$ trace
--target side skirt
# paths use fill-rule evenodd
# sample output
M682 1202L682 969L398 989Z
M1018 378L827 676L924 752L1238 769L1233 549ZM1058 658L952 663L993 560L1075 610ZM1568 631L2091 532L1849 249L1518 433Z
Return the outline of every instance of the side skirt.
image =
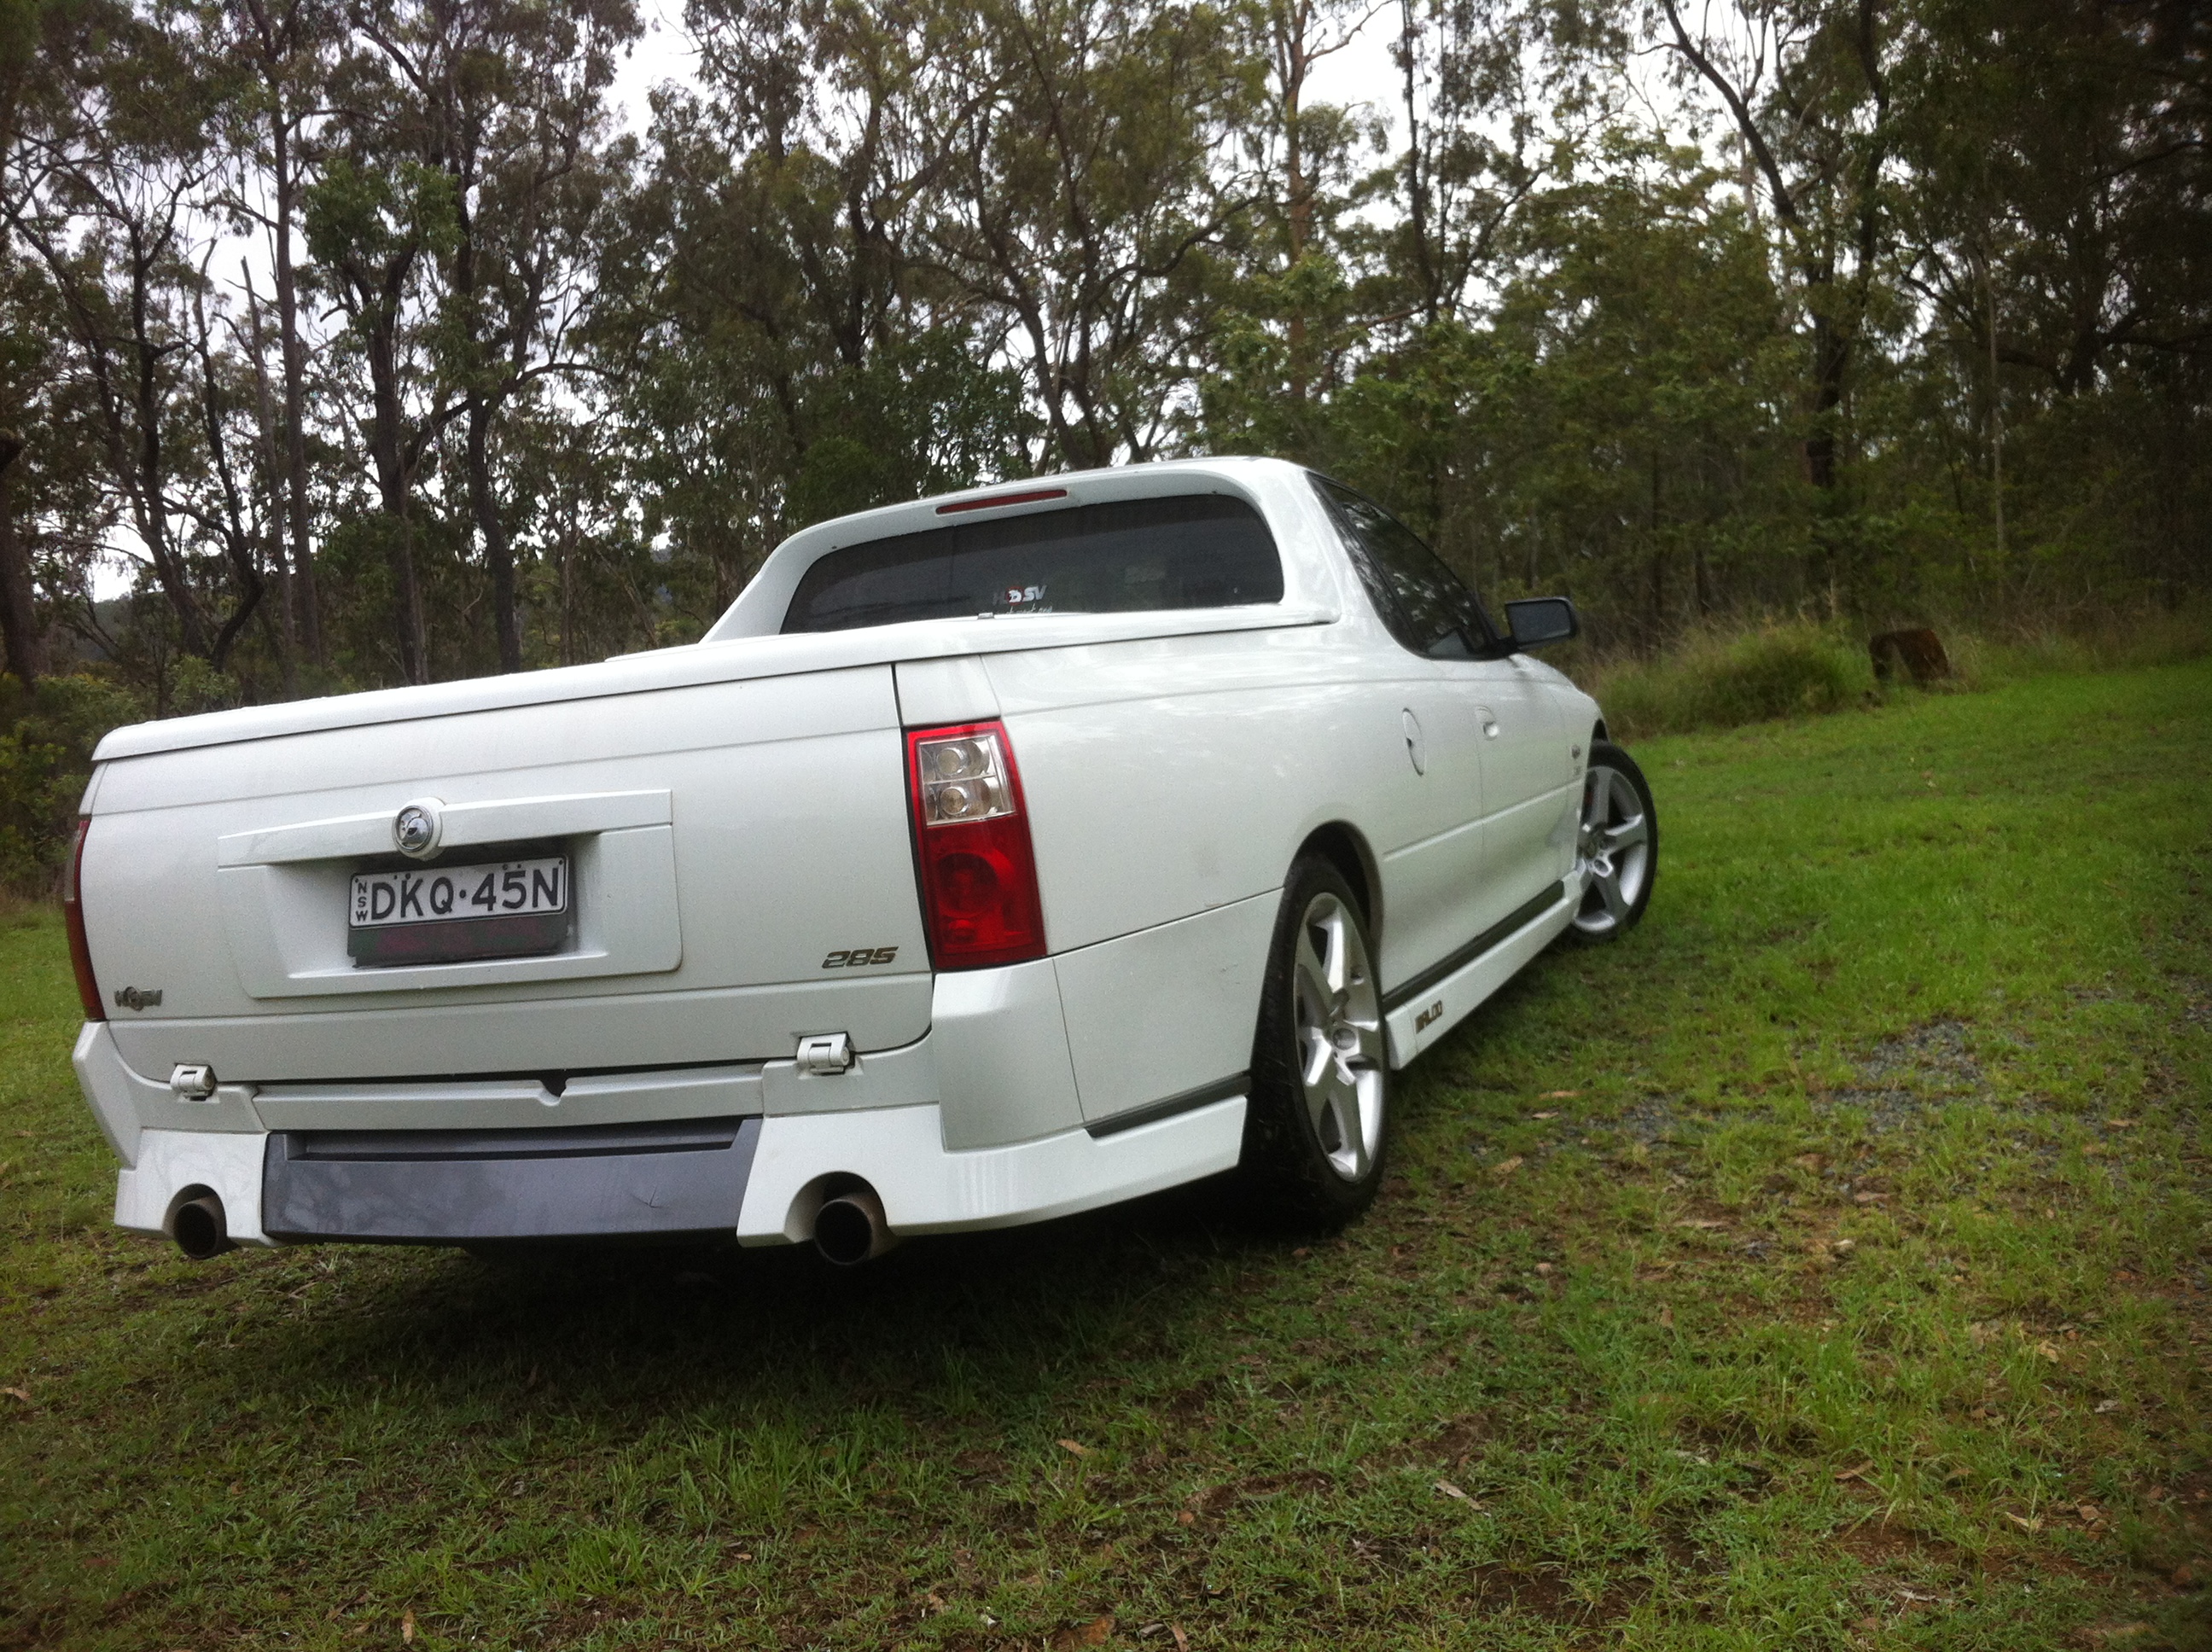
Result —
M1449 1032L1542 951L1569 926L1583 893L1579 880L1571 877L1443 962L1385 996L1384 1017L1390 1066L1400 1069Z

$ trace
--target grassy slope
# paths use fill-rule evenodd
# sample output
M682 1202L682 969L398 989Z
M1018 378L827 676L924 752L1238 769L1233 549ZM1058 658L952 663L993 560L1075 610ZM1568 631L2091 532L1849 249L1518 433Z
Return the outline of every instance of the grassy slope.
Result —
M1666 868L1649 923L1624 946L1549 955L1407 1078L1395 1187L1366 1223L1312 1245L1252 1236L1192 1194L1039 1230L912 1246L859 1276L830 1278L803 1254L628 1261L515 1277L453 1254L334 1248L188 1265L105 1225L112 1168L66 1075L73 999L57 926L36 913L1 932L0 1387L0 1644L78 1647L321 1646L446 1646L1178 1644L1198 1646L2204 1646L2212 1482L2212 1188L2203 1103L2212 1068L2212 971L2203 875L2212 785L2212 668L2198 665L2015 687L1644 747L1667 826Z

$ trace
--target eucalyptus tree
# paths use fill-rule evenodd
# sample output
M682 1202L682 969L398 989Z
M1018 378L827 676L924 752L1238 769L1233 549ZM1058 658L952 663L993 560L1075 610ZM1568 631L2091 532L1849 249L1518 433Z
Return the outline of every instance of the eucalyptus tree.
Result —
M233 196L231 210L256 222L268 237L282 371L281 474L290 564L283 570L289 592L288 616L309 659L319 667L326 663L313 539L307 401L307 365L294 242L310 172L313 131L320 117L323 87L344 19L334 0L221 0L206 25L219 43L252 71L231 107L247 178L266 189L240 189Z
M1021 367L1047 434L1046 463L1086 466L1152 458L1169 442L1213 316L1207 301L1209 263L1248 217L1261 191L1250 175L1224 164L1265 99L1262 66L1240 48L1237 17L1205 0L988 0L945 6L935 15L939 46L921 94L944 169L927 228L927 257L977 303L1005 317L1011 358Z
M113 8L83 9L44 33L36 69L49 89L40 125L19 131L9 154L9 227L44 270L68 334L72 370L82 381L104 478L146 557L183 648L220 670L260 593L256 569L225 558L208 507L203 396L193 375L193 318L205 281L193 258L203 243L212 182L223 161L211 137L215 112L228 88L226 64L207 58L173 15Z
M1841 491L1847 401L1882 291L1894 237L1892 192L1885 179L1896 144L1891 84L1906 35L1898 21L1902 0L1705 0L1692 18L1683 0L1660 0L1647 19L1654 35L1675 59L1680 83L1717 97L1749 160L1751 206L1770 209L1809 339L1803 467L1816 499L1811 584L1817 589L1851 580L1848 534L1840 523L1850 503Z

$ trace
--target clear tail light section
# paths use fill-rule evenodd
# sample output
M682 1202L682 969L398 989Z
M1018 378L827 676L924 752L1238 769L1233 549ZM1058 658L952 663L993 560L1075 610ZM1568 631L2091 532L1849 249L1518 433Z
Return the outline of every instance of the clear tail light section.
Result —
M1002 725L995 721L908 731L908 756L919 878L933 965L942 970L1007 964L1045 956L1046 944L1033 850L1013 752Z
M70 951L83 1011L88 1020L98 1021L106 1019L103 1002L93 969L81 902L81 879L82 862L89 825L88 818L79 818L68 859L62 901Z

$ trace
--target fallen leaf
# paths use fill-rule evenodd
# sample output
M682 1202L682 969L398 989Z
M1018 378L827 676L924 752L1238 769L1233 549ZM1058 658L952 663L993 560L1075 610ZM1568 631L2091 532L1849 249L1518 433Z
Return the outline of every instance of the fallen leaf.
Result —
M1071 1439L1063 1438L1057 1441L1057 1444L1064 1449L1079 1457L1091 1455L1094 1449Z
M1847 1238L1839 1238L1833 1242L1832 1249L1838 1254L1847 1254L1855 1248L1856 1241Z
M1583 1092L1569 1090L1560 1090L1544 1093L1540 1098L1549 1100L1577 1098Z
M1555 1119L1560 1115L1556 1110L1536 1111L1531 1115L1533 1119L1539 1121L1547 1121Z
M1662 1304L1658 1317L1658 1323L1664 1328L1672 1329L1675 1323L1671 1304Z
M1791 1162L1797 1166L1816 1173L1824 1169L1826 1163L1826 1157L1817 1152L1810 1152L1796 1157Z
M405 1612L403 1617L401 1627L403 1643L411 1644L416 1636L416 1619L410 1606Z
M2093 1409L2096 1414L2110 1414L2122 1410L2122 1402L2116 1399L2107 1399L2098 1403Z
M1170 1625L1170 1632L1179 1652L1188 1652L1188 1640L1185 1632L1179 1625Z
M2062 1357L2060 1349L2053 1343L2048 1340L2039 1341L2035 1347L2035 1352L2050 1362L2055 1364L2058 1363Z
M1875 1465L1870 1459L1854 1467L1834 1472L1832 1478L1836 1482L1840 1483L1854 1479L1863 1479L1874 1471Z
M1889 1195L1885 1193L1863 1191L1853 1194L1853 1203L1863 1206L1870 1206L1886 1201Z
M2107 1118L2105 1121L2107 1127L2117 1129L2129 1129L2136 1127L2137 1121L2132 1118Z
M1540 1275L1548 1275L1554 1271L1553 1264L1547 1262L1540 1262L1534 1265L1534 1272Z
M1710 1218L1686 1218L1679 1221L1674 1224L1679 1228L1700 1230L1723 1230L1727 1224L1724 1220Z
M2024 1516L2007 1511L2004 1517L2029 1533L2037 1533L2042 1529L2043 1522L2039 1517Z
M1524 1161L1522 1156L1514 1155L1502 1161L1493 1168L1493 1174L1501 1177L1510 1175L1522 1165Z
M18 1387L9 1387L0 1389L0 1393L14 1398L28 1406L34 1406L35 1402L27 1389Z
M1189 1509L1186 1509L1177 1512L1176 1520L1179 1525L1188 1526L1194 1523L1195 1515Z
M1452 1498L1467 1503L1477 1507L1481 1506L1465 1491L1449 1480L1439 1479L1435 1484L1435 1490Z
M1115 1621L1111 1615L1100 1617L1088 1624L1069 1629L1056 1636L1051 1643L1057 1651L1103 1645L1110 1638Z

